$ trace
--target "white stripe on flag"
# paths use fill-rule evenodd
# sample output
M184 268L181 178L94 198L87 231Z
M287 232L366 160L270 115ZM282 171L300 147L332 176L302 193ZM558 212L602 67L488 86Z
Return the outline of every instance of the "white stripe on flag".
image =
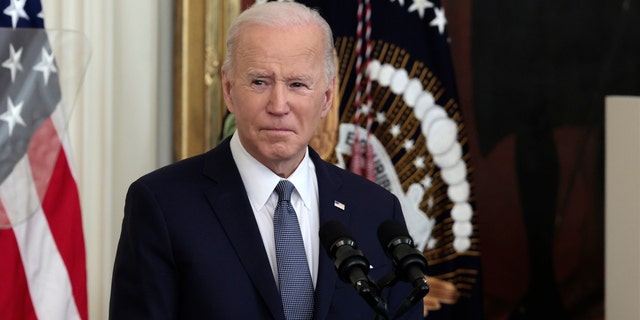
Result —
M25 155L17 164L13 171L0 187L0 198L10 219L20 217L25 218L24 210L33 210L33 214L24 221L12 220L13 229L19 249L25 272L34 309L39 320L56 319L81 319L72 294L70 280L65 266L54 240L46 218L40 204L37 192L35 188L28 160Z
M78 184L78 181L75 170L75 165L74 161L75 157L73 155L70 141L68 131L68 125L71 120L66 118L65 110L61 102L59 102L50 117L53 123L57 133L59 139L62 145L62 148L67 156L66 159L74 181Z

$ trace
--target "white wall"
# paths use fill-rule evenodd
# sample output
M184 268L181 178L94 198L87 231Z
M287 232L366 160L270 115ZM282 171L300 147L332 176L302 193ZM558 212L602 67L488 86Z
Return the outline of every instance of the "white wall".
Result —
M606 194L605 198L606 204L605 212L606 272L605 284L606 288L606 318L620 320L635 320L640 319L640 251L640 220L640 97L627 97L616 96L606 98L606 182L605 186Z
M91 55L85 79L76 103L70 126L70 131L82 203L88 274L89 311L91 319L107 319L111 272L123 211L124 198L127 187L137 177L171 160L171 93L172 49L171 45L173 0L104 1L100 0L43 0L46 27L76 30L84 34L90 43Z

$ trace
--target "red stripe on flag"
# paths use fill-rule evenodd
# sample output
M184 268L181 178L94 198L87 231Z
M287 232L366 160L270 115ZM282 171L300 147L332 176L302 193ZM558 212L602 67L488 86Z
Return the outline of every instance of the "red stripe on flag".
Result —
M68 272L75 301L79 313L82 319L88 319L87 302L86 273L86 261L80 202L76 183L69 166L65 152L60 145L60 151L43 201L42 206L44 212L57 247Z
M17 319L26 320L37 319L29 291L26 277L15 235L12 229L0 229L0 310L2 319ZM5 212L4 208L0 202L0 211Z
M82 319L88 319L87 302L86 273L86 262L80 202L76 183L74 179L67 160L66 154L58 137L58 133L52 119L48 118L34 134L30 142L28 153L31 168L36 190L42 202L42 208L59 253L65 265L69 277L76 306Z

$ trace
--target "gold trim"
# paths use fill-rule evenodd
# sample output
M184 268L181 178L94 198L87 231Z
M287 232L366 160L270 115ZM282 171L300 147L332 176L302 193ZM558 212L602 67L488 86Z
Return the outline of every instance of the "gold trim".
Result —
M205 1L185 0L176 0L175 39L174 51L175 57L174 110L174 159L178 160L204 152L217 144L225 109L222 96L219 72L225 53L224 36L230 23L240 12L240 0L209 0Z

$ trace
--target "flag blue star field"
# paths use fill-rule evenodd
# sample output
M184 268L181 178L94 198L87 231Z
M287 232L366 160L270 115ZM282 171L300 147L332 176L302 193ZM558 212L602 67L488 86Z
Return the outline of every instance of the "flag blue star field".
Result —
M66 119L61 103L61 93L56 62L44 26L41 4L36 0L0 0L0 115L0 319L88 319L87 302L85 253L79 195L73 170L68 161L69 148Z
M317 9L332 27L339 64L339 90L340 104L338 137L334 153L329 160L377 182L398 196L402 204L410 234L429 262L428 280L432 291L425 297L425 314L427 319L482 319L480 272L480 249L469 162L468 142L457 95L449 44L445 11L439 0L305 0L300 2Z

